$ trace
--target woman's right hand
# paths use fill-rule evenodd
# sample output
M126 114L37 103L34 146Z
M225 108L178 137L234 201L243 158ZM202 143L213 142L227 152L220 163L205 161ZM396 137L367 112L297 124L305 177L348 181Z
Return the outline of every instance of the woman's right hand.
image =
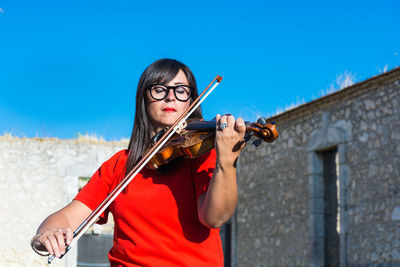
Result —
M39 234L32 242L32 246L39 251L48 251L52 255L59 257L66 253L66 246L71 244L73 237L73 229L75 229L91 214L92 210L78 200L73 200L67 206L47 217L38 228L37 233Z
M71 244L73 237L73 233L71 228L52 228L45 231L35 238L33 242L33 246L38 250L43 251L47 250L51 255L56 255L54 256L59 257L64 254L65 254L66 246Z

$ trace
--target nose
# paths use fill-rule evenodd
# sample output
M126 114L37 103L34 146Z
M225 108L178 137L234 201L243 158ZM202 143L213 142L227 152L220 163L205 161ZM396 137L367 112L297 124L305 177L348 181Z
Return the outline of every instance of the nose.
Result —
M170 101L175 101L176 99L174 94L174 90L173 88L169 88L168 91L168 93L165 99L165 100L169 102Z

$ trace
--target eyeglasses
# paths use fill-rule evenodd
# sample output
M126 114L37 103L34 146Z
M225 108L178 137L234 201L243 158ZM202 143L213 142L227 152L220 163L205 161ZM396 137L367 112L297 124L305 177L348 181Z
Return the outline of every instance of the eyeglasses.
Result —
M170 89L172 89L174 93L176 99L184 102L190 99L191 93L193 89L190 86L186 85L168 86L161 84L154 84L147 87L147 88L150 92L151 97L155 100L162 100L166 98L168 94Z

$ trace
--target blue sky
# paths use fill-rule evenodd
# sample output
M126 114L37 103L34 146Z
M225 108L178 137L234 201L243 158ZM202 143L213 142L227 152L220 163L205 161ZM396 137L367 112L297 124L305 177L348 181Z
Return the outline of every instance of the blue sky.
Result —
M10 133L16 136L75 138L77 133L101 136L107 140L116 140L129 137L133 123L135 90L140 75L147 66L159 58L175 58L187 64L195 74L201 90L218 74L224 77L221 84L202 106L205 118L210 119L218 113L230 113L251 121L260 116L269 116L295 103L311 101L333 86L338 76L346 72L351 74L357 81L365 80L384 71L400 66L400 1L254 1L73 1L34 1L0 0L0 135Z

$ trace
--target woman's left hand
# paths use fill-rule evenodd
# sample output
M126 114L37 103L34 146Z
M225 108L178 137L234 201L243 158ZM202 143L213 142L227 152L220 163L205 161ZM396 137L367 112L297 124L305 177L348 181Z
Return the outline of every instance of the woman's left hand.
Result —
M239 118L235 120L234 116L228 114L222 116L218 114L216 117L216 130L215 145L217 156L217 162L219 167L223 168L236 167L236 162L241 150L243 149L245 142L243 141L246 129L243 119Z

